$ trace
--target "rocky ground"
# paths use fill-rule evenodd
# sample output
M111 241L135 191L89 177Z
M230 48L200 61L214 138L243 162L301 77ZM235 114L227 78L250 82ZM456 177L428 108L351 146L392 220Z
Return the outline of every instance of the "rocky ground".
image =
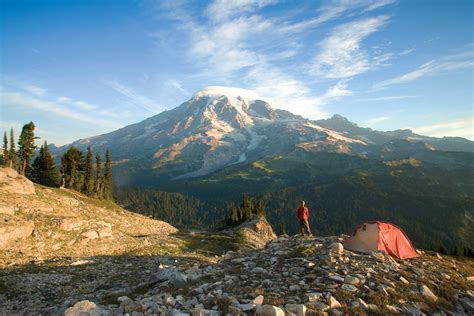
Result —
M335 315L347 313L353 314L464 315L474 314L474 260L441 256L434 252L422 252L420 257L408 260L395 260L380 253L360 254L345 250L340 242L344 236L305 238L284 236L276 237L267 222L261 217L234 229L218 233L179 231L168 224L131 213L112 203L91 199L70 191L37 186L11 172L0 168L0 315L225 315L253 315L270 316L328 314Z

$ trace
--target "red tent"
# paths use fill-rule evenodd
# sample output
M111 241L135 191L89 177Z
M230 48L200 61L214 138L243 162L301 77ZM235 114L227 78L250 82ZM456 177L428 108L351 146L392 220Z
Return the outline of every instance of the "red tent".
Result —
M417 257L419 256L406 235L400 228L390 223L378 221L361 224L356 229L353 235L344 240L344 248L358 252L369 253L373 251L382 250L388 255L402 259Z

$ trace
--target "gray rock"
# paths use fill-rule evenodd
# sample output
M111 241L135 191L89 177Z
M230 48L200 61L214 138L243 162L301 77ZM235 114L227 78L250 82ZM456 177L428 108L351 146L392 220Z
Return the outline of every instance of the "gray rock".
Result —
M337 242L330 244L330 249L334 252L338 254L342 254L344 252L344 248L342 244L343 243Z
M306 310L306 309L305 305L301 304L286 304L285 306L285 310L290 313L292 313L298 316L305 316Z
M473 313L474 311L474 300L469 299L466 297L459 300L461 304L464 308L464 309L470 313Z
M323 294L319 292L313 292L311 293L307 293L306 295L308 302L314 302L318 301L322 298Z
M360 280L359 278L347 275L344 279L344 283L353 285L357 285L360 284Z
M438 297L425 285L421 285L419 289L421 295L427 299L434 301L437 301L438 299Z
M350 292L356 292L358 291L357 287L353 286L355 285L349 284L343 284L341 287L342 290Z
M258 316L285 316L285 311L282 309L278 307L271 305L259 305L257 307L255 315Z
M187 285L187 279L186 275L182 274L182 273L175 269L169 268L171 269L162 269L151 278L151 282L163 282L168 281L170 285L176 288L181 288Z

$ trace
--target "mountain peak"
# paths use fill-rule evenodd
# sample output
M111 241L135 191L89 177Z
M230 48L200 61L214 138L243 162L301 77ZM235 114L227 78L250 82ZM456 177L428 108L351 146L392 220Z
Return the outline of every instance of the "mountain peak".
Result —
M216 99L222 96L227 96L225 97L244 100L247 104L251 101L258 99L257 93L251 90L244 89L240 88L229 87L219 86L207 86L202 89L194 94L194 98L197 99L203 97L208 97L214 99Z
M339 114L335 114L329 119L335 121L340 121L349 122L349 120L345 117Z

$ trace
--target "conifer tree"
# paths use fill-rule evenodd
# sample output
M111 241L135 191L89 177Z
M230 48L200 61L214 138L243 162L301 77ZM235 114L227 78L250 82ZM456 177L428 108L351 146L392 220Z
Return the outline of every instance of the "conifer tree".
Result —
M58 172L55 165L54 160L49 151L48 146L46 140L43 146L41 146L39 155L35 159L32 168L32 177L35 182L48 186L53 187L57 187L60 181Z
M86 163L86 167L84 181L84 193L90 196L93 195L94 191L94 185L93 164L93 155L90 147L89 146L87 150Z
M6 131L4 132L3 147L3 153L2 162L4 166L9 166L9 157L8 140Z
M9 167L12 168L17 169L17 153L16 153L14 137L14 132L13 128L11 128L10 133L10 141L9 160Z
M64 178L64 185L65 187L73 189L80 192L83 186L83 182L84 178L83 173L85 169L85 165L84 158L82 152L73 146L64 153L61 159L61 172Z
M19 171L22 176L28 173L30 168L30 162L34 154L36 147L34 143L35 139L34 132L35 126L33 122L29 122L23 126L18 143L19 145L18 155L20 160L20 164Z
M106 153L105 171L104 178L104 198L107 199L111 200L112 198L112 193L113 187L112 189L113 184L112 175L111 165L110 154L109 150L107 148Z
M94 189L95 193L98 198L101 198L103 195L103 185L102 166L101 155L97 151L96 156L96 171Z

